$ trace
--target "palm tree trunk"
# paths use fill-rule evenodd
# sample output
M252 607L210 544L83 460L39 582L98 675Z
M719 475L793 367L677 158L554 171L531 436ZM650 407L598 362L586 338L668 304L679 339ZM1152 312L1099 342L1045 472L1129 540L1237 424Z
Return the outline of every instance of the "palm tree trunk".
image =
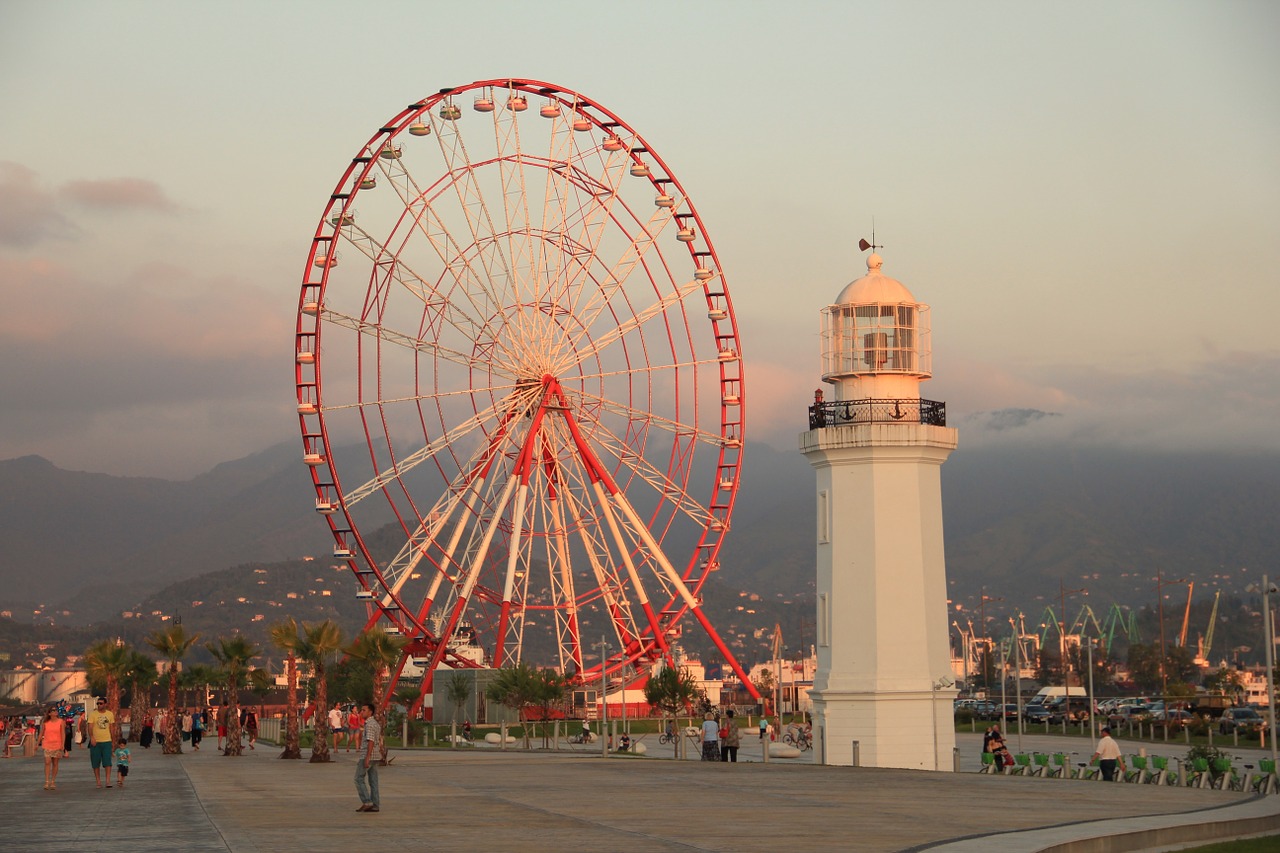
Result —
M240 674L233 670L228 678L227 691L227 714L228 718L225 723L226 731L226 742L224 750L224 756L238 756L242 755L241 731L238 699Z
M120 687L117 679L108 675L107 686L108 709L112 712L115 721L111 728L111 737L113 745L119 740L122 729L122 723L120 719Z
M139 742L143 722L149 702L150 685L143 687L141 679L136 679L132 685L132 699L130 708L131 714L131 724L129 738L129 742Z
M323 663L318 663L314 669L314 676L317 680L316 693L316 704L313 745L310 759L310 763L322 763L331 761L329 746L329 737L327 687Z
M286 726L284 750L280 757L290 759L301 759L297 695L297 679L296 656L291 650L287 657L286 672L287 682Z
M168 711L166 715L163 754L181 754L181 721L177 712L177 674L176 662L171 661L169 675L168 698Z

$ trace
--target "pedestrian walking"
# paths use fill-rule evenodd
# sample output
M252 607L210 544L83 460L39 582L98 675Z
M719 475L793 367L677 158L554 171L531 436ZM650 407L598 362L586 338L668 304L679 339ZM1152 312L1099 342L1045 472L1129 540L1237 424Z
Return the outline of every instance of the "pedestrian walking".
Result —
M380 803L377 762L373 757L376 750L379 750L382 739L381 727L374 715L374 706L370 703L363 703L360 708L360 716L363 722L362 742L364 748L361 756L357 763L354 781L361 805L356 811L363 812L380 812Z
M719 727L714 713L708 711L704 717L704 722L702 726L702 761L716 761L720 760L719 749Z
M740 746L741 732L734 718L736 712L730 708L726 713L726 718L722 728L723 734L721 752L721 761L736 763L738 751Z
M117 767L118 783L118 787L122 789L125 785L125 779L129 774L131 753L126 739L122 737L117 742L113 755Z
M86 715L86 725L88 732L87 743L97 788L103 788L103 770L105 770L105 787L111 787L113 733L112 728L115 722L115 716L106 706L106 699L99 697L95 703L95 709Z
M1103 728L1101 732L1102 736L1097 745L1097 749L1092 758L1098 761L1103 781L1110 782L1114 780L1117 766L1123 774L1125 768L1121 751L1118 745L1112 737L1109 728Z
M44 790L55 790L59 764L65 752L65 733L67 729L66 721L59 716L56 708L50 707L46 712L40 735L40 742L44 757L45 767Z
M249 747L252 751L256 748L255 746L258 735L259 726L256 712L251 709L246 711L244 722L244 728L248 735Z

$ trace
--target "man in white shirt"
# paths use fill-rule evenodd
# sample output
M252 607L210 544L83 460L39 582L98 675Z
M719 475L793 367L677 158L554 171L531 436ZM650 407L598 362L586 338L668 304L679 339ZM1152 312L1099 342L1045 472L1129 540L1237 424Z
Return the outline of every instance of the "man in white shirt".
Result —
M1092 758L1098 760L1103 780L1109 782L1114 781L1117 765L1123 774L1125 768L1121 751L1118 745L1111 736L1109 727L1101 729L1102 737Z

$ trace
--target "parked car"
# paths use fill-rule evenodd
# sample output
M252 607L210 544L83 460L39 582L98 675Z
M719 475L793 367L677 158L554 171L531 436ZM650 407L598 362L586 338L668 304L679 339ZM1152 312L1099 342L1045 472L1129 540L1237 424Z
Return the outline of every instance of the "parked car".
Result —
M1018 718L1018 706L1014 703L1008 703L1003 705L1003 709L1000 716L1007 721L1011 720L1015 722Z
M1150 719L1150 714L1144 706L1134 705L1121 705L1114 709L1108 716L1108 721L1113 726L1117 726L1132 723L1144 722Z
M1060 724L1065 720L1071 722L1087 721L1090 717L1090 703L1086 697L1073 697L1061 699L1049 707L1048 722L1052 724Z
M1023 708L1023 719L1028 722L1042 723L1047 722L1050 716L1050 711L1042 704L1037 703L1028 705Z
M1154 727L1160 729L1167 729L1170 733L1179 732L1184 728L1197 720L1197 716L1188 711L1180 709L1169 709L1160 711L1152 715L1152 722Z
M1264 728L1264 721L1261 715L1251 707L1233 707L1225 710L1219 720L1219 731L1223 734L1229 734L1234 731L1257 732Z

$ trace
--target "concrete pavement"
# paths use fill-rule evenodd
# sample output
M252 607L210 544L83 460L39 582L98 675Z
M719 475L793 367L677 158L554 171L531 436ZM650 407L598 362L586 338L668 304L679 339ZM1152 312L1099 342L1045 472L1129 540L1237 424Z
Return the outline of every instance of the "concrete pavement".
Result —
M96 789L83 748L64 761L57 792L43 791L42 759L0 760L0 849L27 851L265 851L383 849L441 851L628 851L905 850L1000 851L1166 848L1170 838L1196 840L1208 833L1280 832L1280 796L1255 799L1239 793L984 775L825 767L779 760L716 764L665 759L666 749L653 744L648 757L598 757L598 753L501 751L495 748L397 752L393 766L381 769L382 812L359 815L352 780L355 753L338 752L330 765L277 759L278 750L265 744L237 759L221 756L210 741L204 751L172 757L134 747L134 769L126 788ZM1081 841L1138 831L1137 847ZM973 736L960 735L963 754Z

